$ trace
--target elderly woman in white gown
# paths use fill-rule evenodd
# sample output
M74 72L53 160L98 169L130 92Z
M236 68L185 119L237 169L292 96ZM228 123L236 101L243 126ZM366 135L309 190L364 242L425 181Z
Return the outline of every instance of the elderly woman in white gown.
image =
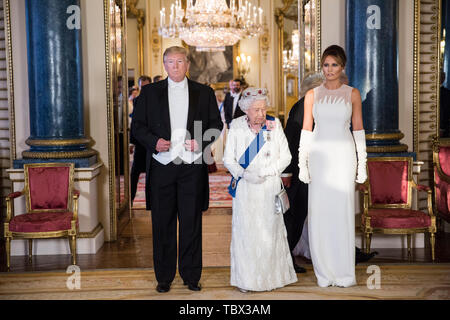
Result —
M232 236L230 249L231 257L231 285L239 288L241 292L254 291L267 291L285 286L298 281L293 265L287 240L287 235L282 214L275 214L275 196L281 189L281 174L290 163L291 157L286 137L279 119L266 115L266 108L269 104L266 89L248 88L243 93L238 105L247 115L233 120L229 131L224 154L224 164L232 175L232 183L235 191L232 207ZM245 157L246 150L249 155Z

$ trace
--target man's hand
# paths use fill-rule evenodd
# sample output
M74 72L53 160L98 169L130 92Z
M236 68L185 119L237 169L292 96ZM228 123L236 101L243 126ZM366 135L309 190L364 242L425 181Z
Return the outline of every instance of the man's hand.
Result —
M286 188L290 188L291 184L291 177L281 177L283 184Z
M186 140L185 143L185 149L188 151L195 152L199 150L199 147L197 141L194 139L190 140Z
M162 138L160 138L157 142L156 148L154 149L159 152L166 152L170 149L171 143L171 142L166 140Z

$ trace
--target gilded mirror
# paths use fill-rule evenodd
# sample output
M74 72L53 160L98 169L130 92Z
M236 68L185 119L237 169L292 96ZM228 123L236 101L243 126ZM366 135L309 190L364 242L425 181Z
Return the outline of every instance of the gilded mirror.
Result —
M113 227L111 232L113 240L116 240L118 235L129 220L131 211L130 209L129 170L129 149L128 84L128 78L126 62L126 6L124 6L124 0L109 0L109 59L110 85L111 89L110 104L112 107L112 121L111 130L113 150L114 176L113 192L114 202L114 216L112 220Z
M276 9L275 15L278 27L279 49L278 47L279 63L279 101L278 116L283 123L286 123L289 112L292 107L299 99L299 91L301 82L304 76L310 72L315 72L319 70L318 61L317 57L320 55L320 0L282 0L283 7Z

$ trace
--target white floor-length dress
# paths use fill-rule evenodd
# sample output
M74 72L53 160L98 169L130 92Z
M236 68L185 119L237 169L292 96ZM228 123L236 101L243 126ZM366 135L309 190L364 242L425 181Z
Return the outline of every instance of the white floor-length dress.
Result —
M270 166L277 169L278 175L268 177L262 184L252 184L243 179L239 181L232 207L232 236L230 248L231 262L231 274L230 281L231 285L242 289L254 291L266 291L282 287L297 281L297 277L294 269L287 239L287 234L282 214L275 214L275 196L281 189L281 181L280 176L284 169L289 165L291 158L287 140L284 134L280 121L276 118L276 129L264 133L265 144L247 169L257 172L259 168ZM224 156L224 164L233 176L237 178L242 169L238 162L241 156L256 136L249 128L245 116L233 120L228 134Z
M348 287L356 284L355 268L355 185L357 160L354 140L350 128L352 112L352 105L351 101L352 87L344 85L334 90L328 90L322 85L314 89L313 113L315 124L308 162L311 181L309 185L308 204L308 228L310 251L317 282L320 287L335 286Z

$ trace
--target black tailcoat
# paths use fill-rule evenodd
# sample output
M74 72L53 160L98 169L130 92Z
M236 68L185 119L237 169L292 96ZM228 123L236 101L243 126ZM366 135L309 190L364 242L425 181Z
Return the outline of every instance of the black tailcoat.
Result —
M151 165L151 161L155 161L151 155L157 154L156 147L157 141L161 138L170 141L171 137L171 131L169 107L168 94L168 78L164 80L150 84L143 87L136 104L131 127L132 135L139 143L145 147L147 151L146 182L146 204L147 210L151 210L150 195L151 191L149 181ZM213 89L207 86L188 79L189 101L189 107L187 125L187 130L190 134L190 139L194 139L194 121L201 121L202 125L202 137L206 130L214 128L221 131L223 127L215 96ZM207 165L203 164L203 183L204 192L203 211L207 210L209 206L209 182ZM213 141L197 141L203 152Z
M240 109L239 104L236 107L234 114L233 113L233 103L234 99L231 95L230 93L227 93L224 100L224 107L225 121L227 125L228 128L233 119L235 119L244 115L246 114ZM242 95L242 93L239 97L239 101L241 99Z

